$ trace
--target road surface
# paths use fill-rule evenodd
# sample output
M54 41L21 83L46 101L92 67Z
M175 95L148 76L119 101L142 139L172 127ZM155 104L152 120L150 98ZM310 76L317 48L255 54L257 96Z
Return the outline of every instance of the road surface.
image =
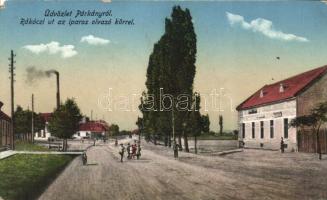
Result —
M311 154L290 153L280 154L279 152L252 150L246 150L240 153L214 157L181 153L179 160L174 160L172 151L164 147L143 143L142 160L131 160L120 164L119 159L118 148L112 144L100 144L87 150L89 166L83 166L80 157L76 158L47 189L41 196L40 200L75 200L95 200L100 199L111 200L159 200L163 199L168 200L201 199L205 200L224 199L327 199L327 178L327 158L321 161L317 160L316 156Z

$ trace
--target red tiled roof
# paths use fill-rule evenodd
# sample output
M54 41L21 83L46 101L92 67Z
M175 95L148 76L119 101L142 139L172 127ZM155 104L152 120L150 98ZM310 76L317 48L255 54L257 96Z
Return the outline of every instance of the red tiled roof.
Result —
M101 123L97 122L85 122L87 123L83 123L79 125L79 131L83 131L98 132L105 132L107 129L105 125Z
M52 115L52 113L40 113L41 117L43 118L45 122L49 122L50 119Z
M269 85L265 85L237 107L237 110L247 109L263 105L281 101L289 99L297 96L299 92L306 88L311 83L322 76L327 73L327 65L325 66L308 71L292 77ZM284 92L279 92L281 83L284 87ZM264 93L263 97L260 97L261 91Z

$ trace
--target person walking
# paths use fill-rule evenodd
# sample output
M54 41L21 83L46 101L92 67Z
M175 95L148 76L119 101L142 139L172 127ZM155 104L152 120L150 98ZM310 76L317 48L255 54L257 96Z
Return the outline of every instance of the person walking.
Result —
M173 144L174 158L178 158L178 151L179 147L178 149L178 143L177 145L175 141Z
M127 158L130 159L131 159L131 146L129 142L126 149L127 151L127 155L128 153Z
M121 157L121 162L123 162L124 152L125 152L125 148L123 144L120 144L121 146L120 152L119 153Z
M281 141L280 146L281 153L284 153L285 144L283 138L284 137L281 137Z
M136 155L136 152L137 148L136 144L133 144L132 147L132 158L134 159Z
M138 145L137 152L136 157L137 155L137 159L138 161L141 155L141 147L139 143Z
M87 163L87 157L86 152L83 152L82 158L83 164L84 165L88 164Z

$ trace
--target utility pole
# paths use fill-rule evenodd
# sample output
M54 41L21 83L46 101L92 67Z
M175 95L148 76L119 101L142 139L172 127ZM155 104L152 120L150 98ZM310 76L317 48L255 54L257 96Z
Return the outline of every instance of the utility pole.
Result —
M32 94L32 100L31 98L32 102L32 121L31 119L32 122L31 126L32 138L32 143L34 143L34 94Z
M14 50L11 50L11 54L9 59L10 61L9 68L11 84L11 129L12 133L11 138L11 147L13 151L15 148L15 133L14 129L15 125L14 112L14 78L15 75L14 70L15 70L14 63L17 63L14 61L14 57L16 56L13 51Z

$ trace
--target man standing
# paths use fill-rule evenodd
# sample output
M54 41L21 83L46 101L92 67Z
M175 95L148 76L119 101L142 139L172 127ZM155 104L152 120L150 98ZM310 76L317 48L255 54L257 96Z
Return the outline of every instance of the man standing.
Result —
M177 145L175 141L173 144L174 158L178 158L178 143Z
M137 155L137 159L138 161L141 155L141 147L139 143L138 145L137 152L136 157Z
M129 142L126 149L127 151L127 155L128 153L127 159L131 159L131 153L130 155L131 149L130 143Z
M280 145L281 153L284 153L284 149L285 145L283 139L283 137L281 137L281 141Z
M119 144L121 145L121 148L119 153L121 156L121 162L123 162L124 152L125 152L125 148L123 144Z

